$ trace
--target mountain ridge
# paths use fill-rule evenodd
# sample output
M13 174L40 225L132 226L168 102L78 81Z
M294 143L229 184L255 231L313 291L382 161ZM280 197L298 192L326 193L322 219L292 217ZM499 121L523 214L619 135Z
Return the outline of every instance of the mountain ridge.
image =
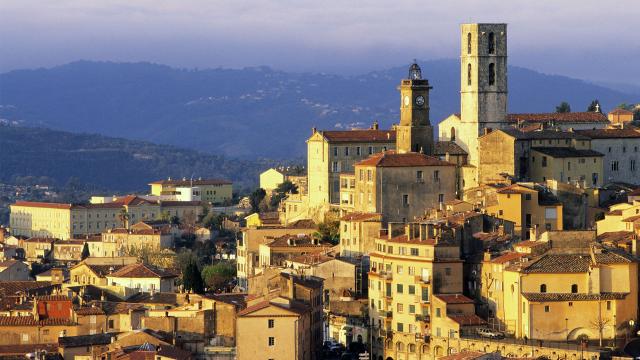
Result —
M17 70L0 74L0 118L24 124L80 133L86 132L176 146L236 158L290 158L292 154L304 155L306 140L311 133L311 128L328 129L367 127L375 120L385 129L398 121L399 96L395 87L405 77L408 65L348 76L322 73L292 73L263 66L239 69L181 69L159 64L79 61L51 68ZM638 102L635 96L584 81L556 75L547 75L516 66L509 66L509 112L552 112L558 103L568 100L574 111L583 111L593 99L598 98L606 111L623 102ZM459 61L452 59L419 61L424 75L434 87L431 93L431 118L434 125L450 114L459 112Z

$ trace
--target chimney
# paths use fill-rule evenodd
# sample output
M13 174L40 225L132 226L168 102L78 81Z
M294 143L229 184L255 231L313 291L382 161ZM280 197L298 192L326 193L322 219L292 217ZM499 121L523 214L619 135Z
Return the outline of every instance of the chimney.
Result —
M293 300L295 296L295 294L293 274L289 274L288 283L288 295L290 300Z
M312 134L318 133L317 132L317 128L316 127L312 127Z
M491 259L491 253L489 252L484 252L483 256L483 260L486 261L490 261Z
M492 130L491 128L484 128L483 130L483 134L485 135L489 134Z
M631 251L632 255L637 256L638 254L638 250L637 237L634 233L632 240L631 247Z
M378 121L374 121L372 127L373 130L379 130L379 126Z

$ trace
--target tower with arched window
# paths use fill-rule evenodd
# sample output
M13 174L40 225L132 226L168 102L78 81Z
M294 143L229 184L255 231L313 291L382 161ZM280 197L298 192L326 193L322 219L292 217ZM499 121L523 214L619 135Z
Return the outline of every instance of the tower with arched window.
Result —
M461 24L461 104L460 125L455 141L468 151L470 163L476 165L478 160L478 143L477 138L490 129L502 128L506 125L507 103L507 24L485 24Z
M407 79L402 79L399 88L401 100L400 109L400 122L396 129L396 149L399 153L420 152L431 155L433 151L433 129L430 122L429 113L429 92L432 88L429 84L428 80L422 78L422 71L417 63L414 62L409 69L409 74Z

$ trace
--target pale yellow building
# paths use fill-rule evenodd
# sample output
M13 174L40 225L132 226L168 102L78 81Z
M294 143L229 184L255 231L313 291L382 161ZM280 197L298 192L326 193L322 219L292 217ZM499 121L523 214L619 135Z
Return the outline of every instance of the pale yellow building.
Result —
M499 218L511 221L515 223L515 230L521 239L528 239L530 229L559 230L563 230L563 205L554 197L544 193L539 192L538 189L517 184L513 184L496 191L497 204L485 207L488 213Z
M517 338L523 338L556 341L575 340L584 337L594 340L624 337L628 321L637 319L638 264L634 258L618 250L605 248L592 243L583 246L573 246L557 250L553 248L547 253L527 261L519 261L503 269L503 283L500 287L504 301L504 311L497 311L496 315L503 324L507 332L512 334ZM568 237L570 242L575 242L576 235ZM554 240L553 245L560 244L561 240Z
M382 219L382 215L377 213L365 213L353 212L343 216L340 220L340 251L342 256L355 257L367 254L375 249L375 238L379 236L380 230L383 229Z
M623 231L639 234L640 232L640 201L637 200L632 203L621 203L610 206L603 219L596 222L597 235L601 235L607 233Z
M126 227L140 221L161 219L165 216L176 216L182 220L196 221L198 217L202 212L202 203L198 201L151 201L136 196L131 195L117 198L110 202L94 204L67 204L19 201L9 206L11 210L10 221L12 234L30 237L53 237L65 240L98 233L118 227Z
M215 204L219 204L233 200L233 187L231 181L219 179L190 179L174 180L170 179L156 181L149 184L151 187L151 194L156 196L176 194L177 188L183 188L183 191L189 191L193 188L199 188L198 195L202 201Z
M260 174L260 188L264 189L269 194L273 192L278 186L286 181L290 182L296 186L299 193L306 194L307 192L307 178L303 168L295 167L280 167L276 168L271 168L265 171Z
M372 358L415 359L432 359L430 345L430 336L447 336L454 331L460 331L459 324L450 316L465 315L476 324L482 323L467 306L459 311L447 311L447 307L434 300L435 295L444 298L443 302L448 303L448 296L457 297L467 303L468 299L461 295L463 289L462 270L462 262L460 258L460 244L454 241L452 231L445 227L426 224L411 224L404 227L390 226L386 233L375 240L375 251L370 253L369 294L369 312L372 329Z

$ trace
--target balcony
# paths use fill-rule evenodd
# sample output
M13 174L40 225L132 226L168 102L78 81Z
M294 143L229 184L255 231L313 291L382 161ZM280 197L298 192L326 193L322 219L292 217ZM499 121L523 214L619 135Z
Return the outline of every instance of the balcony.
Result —
M430 322L430 316L425 314L416 314L415 316L415 320L417 321L424 322Z
M415 340L417 341L421 341L427 343L430 341L430 336L428 335L417 333L415 335Z
M391 271L380 271L380 273L379 273L381 278L387 281L391 281L393 277L393 276Z
M379 316L383 317L388 318L392 317L392 312L390 311L382 310L378 310L378 312Z
M430 276L424 276L418 275L415 277L415 281L422 284L426 284L426 285L430 284L431 279Z

